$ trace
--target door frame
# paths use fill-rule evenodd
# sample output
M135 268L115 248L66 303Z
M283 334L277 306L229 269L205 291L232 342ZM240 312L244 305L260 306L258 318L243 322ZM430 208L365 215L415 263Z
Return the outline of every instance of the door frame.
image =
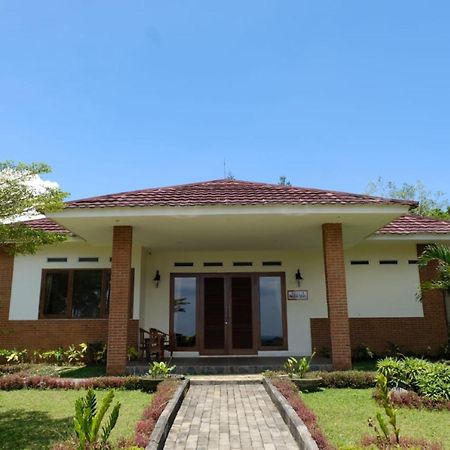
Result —
M192 277L197 279L196 312L196 343L195 347L175 348L175 351L198 351L200 355L216 355L221 356L244 355L253 355L258 354L258 351L269 351L288 350L287 308L286 291L285 272L277 272L184 272L180 273L172 272L170 275L170 289L169 332L171 337L174 337L173 289L174 287L174 279L177 277ZM232 349L231 336L230 330L232 325L229 320L229 326L225 328L225 342L227 347L228 339L230 340L229 353L204 348L204 332L203 325L204 303L204 285L203 280L208 277L213 278L224 277L224 287L225 303L227 303L226 297L231 298L231 277L250 277L252 285L252 316L253 338L253 345L251 349ZM259 277L279 276L281 281L281 306L283 337L283 346L261 346L259 341L260 333ZM231 313L227 309L225 317ZM224 305L229 310L229 305Z

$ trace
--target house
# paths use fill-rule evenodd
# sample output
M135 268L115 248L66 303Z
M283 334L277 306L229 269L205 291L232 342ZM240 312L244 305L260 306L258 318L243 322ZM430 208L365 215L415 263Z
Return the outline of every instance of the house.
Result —
M276 356L311 354L312 350L330 351L334 368L343 369L351 367L351 350L363 343L378 351L386 351L392 344L418 352L437 352L448 339L447 323L450 310L441 292L428 292L420 303L416 296L420 283L434 276L433 267L418 269L417 258L426 243L450 241L450 223L409 214L416 202L329 191L224 179L162 188L119 193L66 202L65 210L28 222L30 226L51 231L68 233L67 242L42 249L34 255L12 257L1 251L0 266L0 348L53 348L81 342L108 342L107 371L111 374L124 372L126 364L127 346L138 344L139 328L154 327L171 333L176 347L174 355L261 355Z

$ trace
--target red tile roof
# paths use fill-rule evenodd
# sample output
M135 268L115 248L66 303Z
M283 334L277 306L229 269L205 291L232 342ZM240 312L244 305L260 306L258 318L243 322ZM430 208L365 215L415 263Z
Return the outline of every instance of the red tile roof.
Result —
M399 234L403 235L412 234L432 233L443 234L450 234L450 221L436 219L428 217L419 216L414 214L401 216L379 230L376 234Z
M390 199L350 193L252 182L225 179L159 188L153 188L94 197L67 202L65 208L89 208L166 206L175 207L221 205L359 205L386 205L399 204L413 207L418 205L413 201Z
M70 232L65 228L52 220L45 217L46 218L35 219L22 222L32 228L38 229L49 232L59 233L66 234L70 234Z

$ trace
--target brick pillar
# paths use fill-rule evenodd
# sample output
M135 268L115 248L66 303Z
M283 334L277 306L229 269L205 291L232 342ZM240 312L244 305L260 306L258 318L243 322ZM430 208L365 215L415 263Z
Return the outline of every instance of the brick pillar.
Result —
M431 290L423 293L422 298L422 306L426 325L429 330L428 339L428 344L434 354L439 350L441 345L446 345L449 337L448 332L448 327L446 315L444 293L440 290ZM432 261L425 267L419 267L419 274L420 282L431 281L437 277L436 269L438 264L437 261ZM427 245L417 244L417 255L420 256Z
M9 318L9 314L11 294L13 272L14 260L14 256L6 252L5 249L0 246L0 331L2 328L2 324L5 324Z
M327 223L322 225L324 261L325 269L327 300L329 321L331 340L332 362L334 369L341 370L345 370L352 367L351 358L350 334L347 303L346 282L342 230L342 225L339 223Z
M131 288L131 262L132 240L132 226L114 226L113 231L112 259L111 278L111 294L109 310L108 331L107 364L107 375L114 375L121 374L125 372L127 361L127 346L129 315L129 303Z

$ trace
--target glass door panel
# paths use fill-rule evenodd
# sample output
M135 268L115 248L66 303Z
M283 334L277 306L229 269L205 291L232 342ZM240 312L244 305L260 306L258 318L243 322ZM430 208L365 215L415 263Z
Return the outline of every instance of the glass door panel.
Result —
M282 288L280 276L260 276L259 281L260 322L260 345L263 347L275 347L284 345L283 321L282 300Z
M173 317L174 317L173 325L176 343L176 348L186 348L195 347L196 343L196 318L197 296L197 277L175 277L174 280Z

